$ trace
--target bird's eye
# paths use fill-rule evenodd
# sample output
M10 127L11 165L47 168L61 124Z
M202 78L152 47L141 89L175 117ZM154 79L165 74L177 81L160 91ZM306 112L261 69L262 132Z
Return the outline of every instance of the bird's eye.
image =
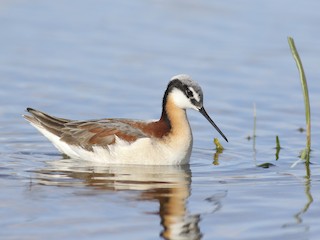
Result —
M187 96L189 97L193 97L193 92L189 89L187 87L186 92Z

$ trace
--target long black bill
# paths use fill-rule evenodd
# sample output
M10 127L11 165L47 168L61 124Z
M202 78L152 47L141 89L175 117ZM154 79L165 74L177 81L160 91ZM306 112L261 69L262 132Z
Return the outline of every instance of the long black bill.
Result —
M221 135L228 143L228 141L226 137L214 122L207 113L204 108L205 107L201 107L199 110L200 113L210 122Z

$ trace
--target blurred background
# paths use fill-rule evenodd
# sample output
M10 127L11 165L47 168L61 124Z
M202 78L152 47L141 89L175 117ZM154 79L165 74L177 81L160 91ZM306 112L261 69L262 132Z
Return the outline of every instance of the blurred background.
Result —
M319 68L320 58L320 27L320 1L263 0L259 1L188 0L116 1L106 0L77 1L1 0L0 5L0 147L3 186L7 189L0 197L7 210L2 213L8 218L2 223L5 237L9 237L14 228L20 238L40 221L44 215L34 209L18 218L12 218L14 212L20 212L14 205L23 202L27 206L34 203L34 199L41 199L37 203L45 209L73 194L73 188L64 193L57 189L40 188L48 194L57 196L57 202L43 197L37 187L37 197L26 197L23 192L15 187L39 180L34 171L46 169L47 161L62 160L55 148L22 119L26 107L32 107L60 117L75 119L89 119L109 117L120 117L142 119L155 119L160 116L162 97L167 84L172 76L182 73L188 74L201 85L204 92L204 103L208 112L229 140L228 144L221 141L226 149L220 156L220 165L212 166L214 150L213 137L220 137L201 115L192 111L188 113L194 135L194 150L191 160L192 184L202 190L188 189L192 195L186 208L200 212L202 234L197 233L195 238L212 236L211 226L218 223L217 239L233 239L225 230L229 227L237 230L237 239L259 239L271 229L278 229L268 239L297 236L309 239L313 238L320 232L315 230L319 207L312 210L305 227L293 216L300 210L288 208L286 203L295 199L297 205L303 208L306 197L305 192L305 170L303 164L292 170L290 165L298 159L299 153L305 144L305 133L297 130L305 127L304 103L298 72L287 42L287 36L293 36L304 66L308 82L312 115L312 161L317 162L319 158L320 100ZM216 214L202 215L197 206L202 206L204 199L212 199L204 194L211 191L220 196L213 203L220 202L219 198L227 198L218 219ZM156 211L151 207L143 207L140 203L128 201L141 207L132 214L146 221L140 227L152 229L144 232L147 240L159 236L159 220L152 226L145 211ZM257 202L250 202L251 215L243 218L243 226L234 220L230 222L230 215L235 216L238 201L247 202L243 196L255 198ZM297 176L276 191L288 194L283 196L283 204L271 204L275 195L273 187L285 174ZM51 217L38 233L50 233L49 226L61 218L78 217L78 208L63 215L57 215L53 212L48 213ZM108 195L114 202L106 205L99 197L87 201L101 201L100 209L113 208L123 210L125 203L121 201L122 195ZM248 179L250 187L259 178L265 188L258 197L256 191L244 191L247 183L238 179ZM253 104L256 104L257 118L256 140L254 150L252 144L253 122ZM279 161L275 162L275 135L279 135L282 147ZM268 172L256 169L255 164L271 162L277 166ZM55 169L54 177L60 187L60 177L66 175L79 185L79 179ZM258 218L261 204L267 208L260 216L267 212L271 215L263 219ZM129 225L121 221L129 216L122 214L122 218L111 220L115 225L123 223L126 229ZM289 230L282 226L293 218L297 225ZM313 183L319 190L319 174L313 174ZM128 230L129 235L141 240L139 232ZM301 190L294 196L289 194L294 185ZM78 200L74 195L69 204L69 211ZM272 215L275 207L283 209L280 215ZM80 238L80 234L73 235L70 229L70 234L58 236ZM125 233L115 230L115 236L124 237ZM236 184L229 186L219 185L230 181ZM228 195L219 195L221 190L233 193ZM80 186L87 189L82 178ZM218 188L213 190L211 183L217 184ZM97 237L100 229L95 224ZM23 225L30 220L32 225ZM302 235L291 235L292 231Z

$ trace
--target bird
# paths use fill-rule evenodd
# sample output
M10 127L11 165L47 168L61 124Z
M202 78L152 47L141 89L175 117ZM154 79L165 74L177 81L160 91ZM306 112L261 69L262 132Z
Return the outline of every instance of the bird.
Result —
M184 74L180 74L172 77L168 84L163 97L162 104L162 112L159 120L152 120L148 121L119 118L109 118L94 120L81 121L55 117L43 112L31 108L27 108L27 112L31 115L22 115L25 119L51 141L56 148L62 153L70 158L114 164L167 165L182 165L189 164L193 142L193 138L192 133L186 112L187 109L192 109L200 112L228 143L228 140L226 137L210 117L203 106L203 92L199 84L188 75Z

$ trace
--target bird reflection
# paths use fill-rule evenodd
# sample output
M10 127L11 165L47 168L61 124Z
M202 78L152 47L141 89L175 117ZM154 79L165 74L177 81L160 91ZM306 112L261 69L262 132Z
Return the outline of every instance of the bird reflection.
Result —
M162 228L160 236L165 239L201 239L201 233L199 227L200 216L197 214L193 215L189 213L186 204L187 200L190 195L191 173L189 166L136 166L132 165L106 166L95 166L90 163L80 162L74 162L77 160L66 159L62 160L49 162L45 168L35 171L35 178L33 180L36 184L62 186L79 186L79 184L91 187L95 189L106 191L136 190L140 191L135 200L138 201L155 201L159 203L159 210L154 213L159 215Z

